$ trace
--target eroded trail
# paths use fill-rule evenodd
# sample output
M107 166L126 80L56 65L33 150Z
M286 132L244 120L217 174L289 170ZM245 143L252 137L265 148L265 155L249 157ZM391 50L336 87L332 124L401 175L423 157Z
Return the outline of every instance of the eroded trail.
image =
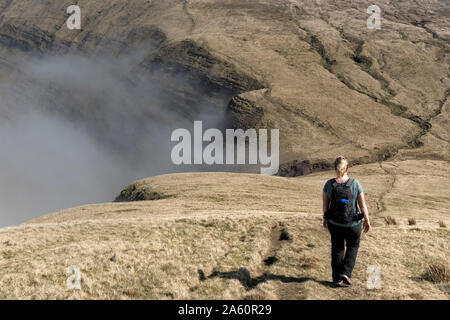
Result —
M387 206L385 201L384 200L385 197L393 191L395 183L396 183L396 175L390 170L383 166L382 162L379 162L379 167L390 177L390 181L387 185L386 189L380 194L378 200L376 200L377 209L376 214L378 214L383 213L387 211Z

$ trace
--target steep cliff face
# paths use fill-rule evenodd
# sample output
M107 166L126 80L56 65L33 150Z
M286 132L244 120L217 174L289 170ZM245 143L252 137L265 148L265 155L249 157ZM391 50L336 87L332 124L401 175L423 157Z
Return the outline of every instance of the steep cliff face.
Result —
M328 163L338 153L346 154L356 163L373 161L393 157L429 157L449 160L450 155L448 121L450 80L448 75L449 61L449 2L435 0L382 3L382 24L380 30L369 30L366 26L368 1L302 1L298 0L266 1L218 1L140 0L127 3L120 1L78 1L82 16L82 30L70 30L65 26L67 4L56 1L5 1L0 1L0 27L1 79L7 79L32 55L58 54L75 54L118 57L140 51L140 57L133 62L135 70L150 75L164 69L164 76L157 75L164 83L163 95L168 96L170 108L185 116L196 117L193 106L207 102L219 108L230 106L232 126L247 125L280 129L280 137L282 161L289 172L304 172L294 168L305 160L315 163ZM181 72L187 79L181 87L175 79ZM222 126L230 125L225 119Z

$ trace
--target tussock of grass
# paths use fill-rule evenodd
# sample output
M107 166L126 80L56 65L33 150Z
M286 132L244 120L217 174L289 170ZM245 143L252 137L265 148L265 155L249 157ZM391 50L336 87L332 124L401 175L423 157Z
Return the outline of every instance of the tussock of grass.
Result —
M396 219L390 216L386 216L385 218L384 216L384 219L387 225L398 225L398 223Z
M438 261L436 262L432 262L427 264L425 270L425 271L422 276L422 279L435 283L450 282L450 268L447 262Z
M408 224L411 225L416 225L416 219L413 217L409 218L408 219Z
M443 220L440 220L439 222L439 226L442 228L446 228L447 226Z

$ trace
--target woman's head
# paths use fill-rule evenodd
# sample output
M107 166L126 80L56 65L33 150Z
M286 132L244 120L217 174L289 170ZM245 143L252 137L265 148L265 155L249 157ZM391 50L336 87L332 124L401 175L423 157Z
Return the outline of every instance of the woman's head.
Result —
M336 173L338 177L342 177L347 173L348 167L348 162L346 158L342 156L338 156L340 157L336 158L334 165Z

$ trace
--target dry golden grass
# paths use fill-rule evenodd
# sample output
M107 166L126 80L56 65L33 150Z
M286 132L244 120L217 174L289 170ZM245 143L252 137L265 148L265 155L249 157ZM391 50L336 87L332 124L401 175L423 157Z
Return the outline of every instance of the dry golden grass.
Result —
M445 222L443 220L439 220L439 226L442 228L446 228L447 226Z
M449 212L441 209L449 207L448 190L442 190L443 196L436 192L430 205L421 209L413 202L403 202L403 209L395 198L418 197L420 201L429 196L426 186L413 193L407 188L399 188L394 184L396 196L385 193L392 175L396 175L396 180L411 184L418 178L411 172L427 172L429 177L420 184L436 185L440 179L448 179L450 172L448 164L438 161L409 161L383 163L383 167L393 167L389 175L376 164L352 167L349 174L358 179L364 187L372 217L373 231L362 236L360 252L354 272L355 285L347 289L339 289L331 287L330 246L328 232L321 225L321 194L323 185L333 172L318 173L298 178L273 177L248 174L216 173L196 173L174 174L150 178L136 183L136 188L148 188L172 197L159 200L91 205L66 210L47 215L20 226L0 229L0 298L7 299L418 299L448 299L448 286L423 280L424 261L448 261L450 231L437 227L436 216L448 222ZM421 219L421 229L412 229L402 225L393 227L382 222L385 214L407 219L412 213ZM380 266L382 273L382 290L370 290L366 288L367 268L370 264ZM78 265L82 273L81 290L69 290L66 286L68 266ZM270 265L263 262L271 256L277 260Z
M408 225L416 225L417 223L415 218L413 217L409 218L408 219Z
M398 224L396 219L390 216L386 216L388 217L384 217L384 219L387 225L396 225Z
M450 113L447 41L449 26L439 6L449 7L447 2L431 2L426 15L420 0L385 4L382 33L366 29L366 8L373 3L325 0L318 3L298 0L256 1L188 0L184 5L178 0L133 1L83 1L81 5L86 19L103 23L90 23L77 32L55 27L54 18L66 10L65 3L57 1L22 0L11 3L2 12L0 31L8 41L0 47L2 55L27 61L26 53L10 48L9 43L22 43L34 48L36 32L51 39L55 50L69 43L89 52L101 52L113 42L129 43L136 34L147 35L150 26L157 26L167 38L163 45L174 50L187 38L222 62L210 67L208 59L182 55L173 57L185 69L200 70L213 79L234 81L233 75L242 74L264 84L265 88L239 94L264 110L259 127L280 128L281 161L333 159L338 152L352 159L367 159L375 155L381 158L398 150L398 160L421 157L442 159L447 161L420 160L394 161L354 167L350 173L364 185L374 231L363 236L355 274L355 286L343 290L330 287L329 235L321 226L321 191L330 171L295 179L219 173L177 174L151 178L136 183L136 188L150 189L161 195L169 198L131 203L110 203L78 207L47 215L23 225L0 230L0 298L69 299L91 298L110 299L196 299L200 298L265 299L448 299L448 288L420 279L425 255L446 261L449 250L449 230L438 227L436 220L448 224L450 203L448 180L450 176L448 118ZM365 288L366 270L371 264L382 267L383 289L372 291ZM66 289L66 268L74 264L82 270L82 291ZM384 215L402 221L412 216L421 220L420 228L386 225ZM273 240L280 223L288 230L291 240L278 242ZM21 20L23 8L32 8L34 12L46 12ZM413 25L414 21L428 20L428 14L432 20L425 28ZM415 117L416 122L398 115L402 108ZM272 256L278 261L266 266L263 261ZM10 70L0 72L0 78L7 81ZM418 127L424 120L427 132Z
M423 277L424 280L430 281L434 283L439 283L443 282L446 283L450 282L450 268L447 261L440 261L432 263L427 263L425 271L422 277Z

